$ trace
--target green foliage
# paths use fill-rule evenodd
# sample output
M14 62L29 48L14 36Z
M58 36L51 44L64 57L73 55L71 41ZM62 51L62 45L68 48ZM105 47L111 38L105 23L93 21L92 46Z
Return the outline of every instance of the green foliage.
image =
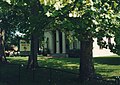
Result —
M77 37L80 40L86 40L90 38L97 37L95 38L110 37L115 37L116 47L113 48L114 50L115 54L119 52L115 50L119 48L119 37L120 17L120 1L118 0L73 0L69 1L61 0L60 1L54 0L46 0L48 1L42 0L30 0L32 1L26 0L10 0L10 2L9 3L5 1L0 1L0 21L1 19L0 26L3 28L11 31L7 31L8 33L6 34L15 34L13 33L17 30L28 35L28 36L32 33L36 33L40 35L41 34L42 36L44 30L54 30L58 29L62 31L65 31L68 36L73 36ZM73 33L72 34L68 31L72 31Z
M56 9L55 10L54 5L51 5L47 4L46 9L47 10L49 11L50 15L48 16L53 17L54 17L55 20L53 22L51 26L51 28L54 28L54 30L58 29L66 32L67 36L72 36L76 37L80 40L87 40L87 39L95 37L99 39L105 37L115 37L116 46L111 48L111 51L113 51L118 54L119 52L118 53L119 44L118 44L120 39L119 36L120 18L120 1L116 0L74 0L76 1L71 1L71 3L63 3L61 0L60 4L62 7L58 8L60 9ZM54 4L58 3L55 0ZM68 31L72 31L72 35L70 32Z
M17 29L19 32L26 34L29 37L30 34L34 32L35 33L39 34L39 35L42 34L43 31L47 25L50 22L50 19L44 14L44 11L40 3L39 0L34 1L34 0L29 1L29 0L10 0L9 4L8 2L5 1L1 1L1 3L0 4L2 4L2 5L0 5L1 6L1 13L0 13L2 15L0 19L2 22L0 23L3 29L4 28L4 29L9 29L9 30L6 30L11 33L11 32L16 32ZM9 30L11 30L11 32ZM3 3L5 3L3 4ZM8 5L6 6L6 5ZM8 24L8 25L7 24ZM13 33L14 34L14 33Z
M111 21L113 18L115 14L114 15L114 10L118 5L116 1L111 1L107 0L103 2L104 1L97 1L99 0L94 1L90 0L82 1L84 0L74 0L76 1L72 1L72 3L67 3L62 5L64 6L58 10L55 10L53 6L54 5L48 6L47 4L47 8L51 8L49 9L48 9L51 14L51 17L55 17L55 19L54 23L53 27L58 29L57 27L61 28L61 30L71 31L75 31L76 34L75 35L81 39L86 39L92 37L104 37L112 34L110 27L113 27L109 25L112 25ZM59 23L55 23L57 20L58 22ZM70 15L71 13L71 17Z
M1 0L0 3L0 29L1 27L4 31L5 29L5 36L8 37L4 39L6 39L6 43L9 43L7 42L11 40L11 37L13 37L15 32L15 26L13 24L13 20L12 22L13 18L11 18L15 16L14 15L13 11L11 7L13 7L8 3L6 2Z
M115 46L111 49L115 53L117 54L120 55L120 33L119 33L120 32L120 29L117 30L117 31L115 32L115 39L114 40L115 41ZM120 27L119 27L120 28Z

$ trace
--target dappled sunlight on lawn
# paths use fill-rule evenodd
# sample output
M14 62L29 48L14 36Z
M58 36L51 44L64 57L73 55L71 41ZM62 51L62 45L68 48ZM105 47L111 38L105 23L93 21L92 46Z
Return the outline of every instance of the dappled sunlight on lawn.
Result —
M100 74L104 77L111 77L116 76L120 76L120 65L114 65L100 64L95 64L95 67L96 73Z
M76 73L76 69L79 69L79 62L77 63L75 59L71 60L73 59L65 58L44 58L46 59L41 58L43 59L39 58L40 62L39 60L39 65L41 66L50 67L48 68L62 69L71 71L75 71ZM75 61L74 62L74 60L75 60ZM75 64L75 62L76 62L76 63Z
M79 64L66 64L62 66L72 70L77 69L79 69Z
M109 56L105 57L98 57L94 58L94 62L95 70L97 74L101 74L104 78L105 77L120 76L120 57L118 56ZM79 63L80 59L78 58L58 58L42 57L38 57L38 63L40 67L45 67L57 69L64 70L77 73L79 72ZM20 64L27 65L27 61L28 57L8 57L7 59L12 63L16 64Z
M108 56L104 57L98 57L94 58L94 64L96 73L100 74L105 77L111 77L116 76L120 76L120 57L118 56Z

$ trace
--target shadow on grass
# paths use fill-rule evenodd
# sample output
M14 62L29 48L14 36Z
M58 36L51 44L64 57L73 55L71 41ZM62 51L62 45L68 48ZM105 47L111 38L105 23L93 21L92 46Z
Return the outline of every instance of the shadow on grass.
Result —
M59 69L65 70L69 71L67 70L74 72L78 72L79 66L79 60L81 59L77 58L54 58L42 57L38 57L38 63L40 67L45 67ZM29 58L25 57L18 57L12 58L14 57L9 57L7 58L11 63L16 64L20 64L27 65L27 59Z
M115 57L117 56L113 57L115 56L111 57L95 57L94 60L95 63L101 64L114 65L120 65L120 57Z
M114 78L118 76L120 76L120 57L118 56L112 56L108 57L98 57L94 58L95 69L96 73L100 74L104 77L109 78L115 77Z
M1 74L1 81L6 83L2 84L5 85L115 85L115 82L114 81L98 80L87 81L83 83L80 83L80 80L78 78L78 74L69 73L64 71L52 69L46 68L39 67L41 68L37 68L34 70L26 69L26 66L23 66L19 68L19 65L14 65L10 64L8 65L1 65L1 68L3 69L0 70Z
M84 84L78 84L79 82L76 83L77 77L75 75L67 74L61 71L52 70L52 74L51 74L49 69L44 69L44 68L42 69L38 69L34 72L36 73L34 79L35 77L35 82L37 82L40 84L39 85L68 85L116 85L114 84L110 84L111 82L107 84L108 83L105 81L97 81L87 82ZM52 58L42 57L38 57L39 66L44 67L50 68L54 68L60 70L60 69L69 71L73 71L77 73L78 73L79 65L79 58ZM107 65L116 65L118 66L120 63L120 57L96 57L95 59L94 57L94 62L98 65L95 65L97 69L96 70L98 74L102 74L106 76L110 74L110 76L113 76L113 72L117 69L119 70L119 68L106 68L110 66ZM14 64L18 64L19 65L24 64L24 68L23 66L21 70L20 77L21 85L33 85L31 82L34 80L33 79L33 72L31 71L27 71L25 68L27 64L27 57L11 57L13 58L8 58L9 61ZM10 80L6 82L9 82L13 85L13 82L10 81L17 81L16 84L17 85L19 81L18 76L19 78L19 74L18 72L19 70L17 66L11 67L13 66L7 66L6 69L3 65L2 74L4 79L5 79L9 78ZM52 81L49 80L49 78L52 78ZM117 76L119 71L117 72ZM38 85L39 84L33 84L36 85ZM27 81L32 81L30 82ZM104 65L105 63L106 65ZM105 82L106 84L104 84ZM53 84L50 84L51 83Z
M49 67L53 68L66 69L67 69L67 68L72 70L76 68L77 69L79 65L79 59L71 58L48 58L45 60L39 60L40 67L41 66Z
M72 85L79 85L79 81L77 81L78 79L78 74L70 73L63 70L64 71L55 69L40 67L33 70L31 69L26 69L26 66L25 65L21 67L22 66L15 64L17 65L13 64L1 64L0 67L1 68L0 71L0 85L3 85L1 84L6 85L69 85L67 84ZM4 82L5 84L2 83Z

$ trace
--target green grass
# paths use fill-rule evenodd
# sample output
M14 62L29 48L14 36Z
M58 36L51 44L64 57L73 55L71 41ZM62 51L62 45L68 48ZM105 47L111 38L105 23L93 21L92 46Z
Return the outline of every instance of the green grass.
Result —
M95 69L97 74L101 74L102 76L107 77L120 76L120 56L108 56L106 57L95 57L94 59L94 63ZM78 73L79 71L79 63L80 59L78 58L54 58L42 57L38 57L38 60L39 66L46 67L54 68L59 69L61 69L74 72ZM11 63L20 64L24 64L26 65L27 63L27 59L29 58L25 57L8 57L8 59Z
M76 81L78 77L78 75L66 73L66 72L59 71L53 70L52 71L48 69L44 68L40 68L40 69L35 70L35 79L38 84L38 81L40 85L48 85L50 84L48 83L53 83L50 85L68 85L69 82L69 85L79 85L78 83L80 82ZM118 56L109 56L105 57L98 57L94 58L94 64L96 72L96 73L101 75L106 79L117 76L120 76L120 57ZM43 67L47 67L51 68L60 69L72 72L79 73L79 63L80 59L78 58L52 58L44 57L40 56L42 57L38 57L38 60L39 66ZM10 63L15 64L23 65L23 68L22 66L20 74L21 78L20 80L21 82L22 80L21 85L37 85L36 83L32 84L33 78L32 76L33 72L33 71L25 69L27 64L27 57L7 57ZM18 77L19 70L19 66L13 66L6 65L1 67L2 69L2 76L4 81L4 79L9 78L11 82L12 81L16 81L17 82L13 82L17 85L19 81L18 79L19 75ZM106 82L96 82L96 85L109 85L109 84L101 84ZM88 84L88 81L87 84L83 84L83 85L90 85L94 82L91 82ZM3 82L3 84L0 83L0 85L5 85L9 85ZM53 81L49 82L50 77L53 79L51 80ZM9 84L10 85L13 85L13 83ZM114 85L115 84L111 84L110 85ZM27 82L30 81L32 82Z
M111 56L109 57L98 57L94 58L94 60L95 64L94 62L95 66L96 72L100 74L105 77L109 77L120 76L120 56Z
M14 65L2 64L0 67L1 68L3 69L0 69L0 76L1 78L0 83L1 81L5 83L7 82L7 84L5 85L68 85L66 84L73 85L78 85L79 81L75 81L79 78L78 77L76 74L73 74L62 71L52 69L42 68L36 68L36 70L26 69L26 66L24 65L20 68L19 69L19 65ZM0 85L2 85L1 83Z
M77 58L54 58L42 57L38 57L38 60L39 66L44 67L46 67L58 69L69 70L69 71L78 72L77 68L78 70L79 68L79 59ZM16 64L22 64L27 65L27 59L29 58L25 57L8 57L7 60L8 58L9 62Z

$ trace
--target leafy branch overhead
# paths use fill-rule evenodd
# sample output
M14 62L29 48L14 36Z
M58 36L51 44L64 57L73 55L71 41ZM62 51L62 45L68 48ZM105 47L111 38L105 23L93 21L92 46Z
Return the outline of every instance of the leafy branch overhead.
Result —
M36 33L40 33L46 28L47 24L49 24L51 19L50 19L44 14L44 10L43 9L41 5L40 7L40 3L33 0L29 1L25 0L19 1L21 0L9 0L12 1L8 3L8 2L3 1L2 0L0 4L1 8L0 14L2 15L0 19L1 19L1 23L0 23L3 28L9 30L7 29L14 31L18 30L19 31L22 33L27 34L25 35L30 35L34 30ZM8 23L8 25L7 25L3 23Z
M117 42L120 40L118 36L119 35L120 17L120 1L118 0L70 0L65 2L64 0L62 1L56 1L58 0L50 1L49 0L46 2L41 3L45 5L44 8L49 17L54 17L55 19L53 22L53 26L52 24L51 28L63 30L67 32L70 31L75 31L71 34L77 37L78 39L83 40L87 40L88 38L95 37L99 39L105 37L115 37L115 40L116 44L120 42ZM111 50L115 48L113 46L113 48ZM58 4L59 2L59 5L55 5ZM57 8L57 9L55 8L56 6ZM115 53L117 53L116 51Z
M115 40L116 43L118 43L119 39L118 35L119 35L120 19L120 1L116 0L105 0L107 1L101 0L66 0L68 1L62 0L59 1L55 0L30 0L32 1L26 0L10 0L10 2L2 1L0 3L1 9L0 7L0 12L1 16L0 17L1 21L0 23L1 27L2 27L7 30L12 30L10 31L14 32L17 30L18 30L22 33L29 35L33 32L36 31L38 34L43 31L47 29L48 30L54 30L58 29L64 31L74 31L73 35L77 37L81 40L86 39L92 37L102 38L103 37L107 37L111 36L112 37L116 37Z

